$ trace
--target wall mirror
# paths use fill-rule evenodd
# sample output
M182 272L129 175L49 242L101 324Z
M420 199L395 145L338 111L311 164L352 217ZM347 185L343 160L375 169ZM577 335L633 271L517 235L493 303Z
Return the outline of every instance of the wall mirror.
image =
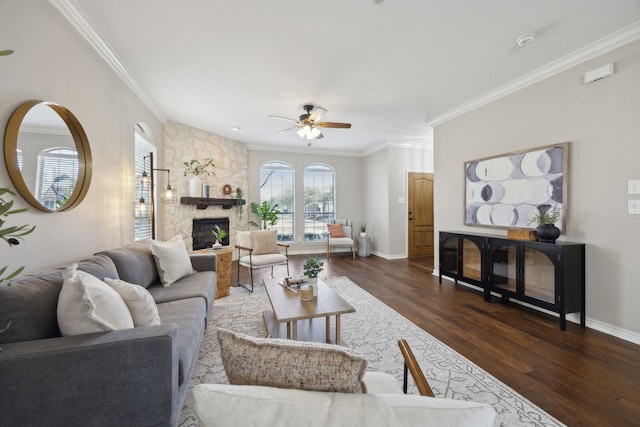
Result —
M16 189L29 204L42 211L51 212L68 210L78 205L84 198L88 190L91 179L92 167L91 153L87 137L79 121L67 108L53 103L34 100L26 102L17 108L11 117L6 128L4 144L4 156L7 169L11 180Z

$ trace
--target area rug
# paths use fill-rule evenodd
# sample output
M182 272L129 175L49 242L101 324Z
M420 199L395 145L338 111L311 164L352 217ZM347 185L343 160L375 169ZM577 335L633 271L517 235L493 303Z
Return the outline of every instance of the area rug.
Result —
M355 308L356 312L341 316L342 343L364 354L369 362L368 370L393 374L402 384L403 370L403 360L397 344L398 339L406 338L436 397L489 403L496 411L496 426L564 426L562 424L513 390L423 330L345 277L334 277L323 280ZM191 386L203 383L228 383L215 334L216 326L255 336L265 336L266 332L261 313L271 307L263 286L257 286L252 295L242 288L232 288L230 296L215 301L214 305L191 382ZM183 408L179 425L185 427L198 425L192 409L192 395L190 389ZM410 379L408 393L419 394Z

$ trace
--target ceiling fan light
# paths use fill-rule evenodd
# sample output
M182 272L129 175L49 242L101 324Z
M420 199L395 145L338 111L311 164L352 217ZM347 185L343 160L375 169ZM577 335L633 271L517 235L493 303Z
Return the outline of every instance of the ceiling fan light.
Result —
M319 129L312 126L310 134L311 138L309 139L313 138L313 139L317 138L320 134L321 133Z

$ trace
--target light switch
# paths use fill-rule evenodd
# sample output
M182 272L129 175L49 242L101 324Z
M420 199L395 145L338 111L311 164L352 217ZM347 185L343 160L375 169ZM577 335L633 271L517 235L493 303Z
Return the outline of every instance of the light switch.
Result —
M405 204L405 199L404 197L400 197L399 199L398 197L398 204ZM639 182L640 184L640 181Z
M633 215L640 215L640 199L636 200L628 200L628 214Z
M640 180L629 180L628 183L628 194L631 195L635 195L640 194Z

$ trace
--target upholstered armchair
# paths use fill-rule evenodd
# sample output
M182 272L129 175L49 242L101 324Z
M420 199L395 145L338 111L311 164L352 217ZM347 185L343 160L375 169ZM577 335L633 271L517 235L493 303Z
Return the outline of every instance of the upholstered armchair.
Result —
M356 242L354 238L352 223L349 219L337 219L327 225L329 234L327 240L327 257L328 259L332 248L341 247L350 247L354 259L356 255Z
M254 230L250 231L239 231L236 235L236 243L235 247L238 251L238 285L252 292L254 287L253 270L271 267L271 275L273 278L273 267L279 265L286 265L287 269L287 276L289 276L288 253L288 244L281 243L277 242L277 230ZM242 284L240 280L240 267L249 268L251 284L249 285ZM284 250L284 255L281 251L282 247Z

